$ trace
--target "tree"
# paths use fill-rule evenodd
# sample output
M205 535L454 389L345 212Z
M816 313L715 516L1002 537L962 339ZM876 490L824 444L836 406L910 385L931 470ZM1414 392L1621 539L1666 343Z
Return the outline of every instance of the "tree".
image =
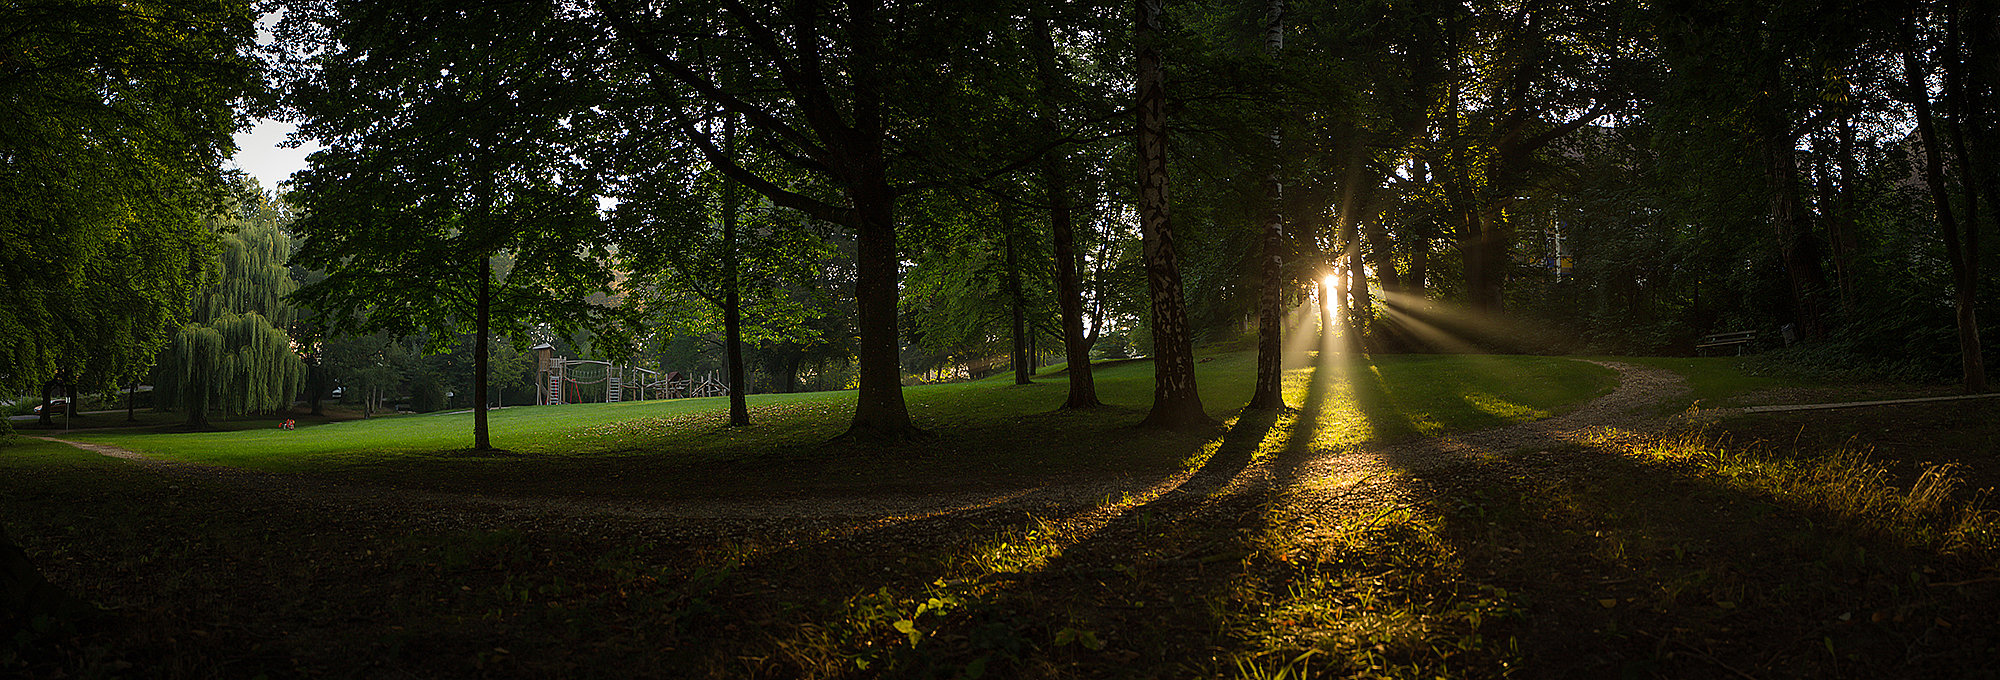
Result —
M1922 155L1923 178L1935 213L1951 276L1963 388L1969 393L1983 393L1988 390L1976 312L1976 294L1979 281L1979 246L1978 193L1980 186L1974 154L1970 153L1960 132L1950 148L1957 163L1959 186L1965 197L1962 208L1954 208L1943 160L1948 148L1936 129L1928 75L1919 56L1919 9L1913 5L1905 19L1905 37L1901 57L1908 88L1906 95L1915 113ZM1963 26L1968 18L1954 3L1945 3L1946 16L1942 18L1949 28L1939 55L1945 64L1944 89L1950 98L1943 116L1955 131L1978 126L1977 106L1967 101L1962 63L1962 36L1968 32L1982 33L1992 29L1978 23L1992 20L1980 14L1971 14L1972 27Z
M212 236L202 224L222 194L220 162L234 147L230 136L237 128L234 107L256 90L256 64L246 56L255 34L247 2L147 5L17 1L0 7L0 98L8 107L7 125L0 126L0 155L8 169L0 175L0 371L0 388L17 388L64 376L108 384L140 374L182 316L198 283ZM54 594L18 548L0 531L0 636L14 640L19 626L41 616L68 616L73 599Z
M1284 406L1282 391L1282 347L1281 336L1283 291L1289 287L1284 277L1284 257L1287 244L1284 230L1285 218L1282 210L1283 182L1280 170L1274 165L1265 176L1266 212L1262 230L1260 279L1258 307L1258 339L1257 378L1248 407L1256 409L1276 409ZM1275 61L1284 47L1286 0L1270 0L1265 29L1265 44L1268 55ZM1274 147L1282 147L1282 131L1274 129L1270 136Z
M280 224L287 219L280 203L262 192L250 178L236 178L227 215L210 219L222 242L214 264L216 278L194 299L191 322L176 333L171 347L159 357L154 373L157 404L162 407L185 407L187 428L206 429L211 407L232 415L289 408L303 383L306 369L287 331L297 315L285 297L298 288L286 263L293 246Z
M749 425L746 396L750 391L744 348L746 343L809 341L805 320L808 307L785 293L788 286L811 278L809 269L826 246L796 222L796 213L772 209L767 202L744 200L741 187L710 167L697 151L684 145L622 145L617 137L663 123L640 110L609 115L607 156L613 158L620 202L611 219L615 237L621 245L621 259L632 271L626 305L638 311L639 323L655 331L690 336L708 336L719 330L724 370L730 389L730 425ZM723 146L727 153L736 150L734 124L724 120ZM696 300L680 299L684 292ZM752 160L734 156L742 164Z
M956 9L951 21L939 21L934 8L920 4L856 0L836 3L802 2L778 8L752 7L735 0L647 7L619 0L601 0L594 5L624 49L620 57L651 84L651 104L678 115L677 129L721 172L783 208L799 211L815 220L842 225L855 234L859 388L848 437L874 440L919 437L903 400L898 355L898 199L948 182L933 176L913 176L922 167L911 162L913 139L954 129L961 112L951 108L973 97L959 86L969 47L985 43L997 12ZM760 154L785 161L782 170L747 167L724 152L707 120L716 109L741 118Z
M1048 149L1041 159L1037 170L1047 205L1053 261L1054 286L1059 310L1068 377L1068 393L1062 409L1081 409L1102 406L1096 394L1089 354L1094 336L1086 333L1084 322L1084 299L1079 270L1072 176L1068 155L1060 145ZM1059 55L1054 43L1049 6L1038 2L1030 12L1027 29L1023 37L1032 56L1036 78L1034 118L1039 132L1047 138L1063 138L1059 102L1074 89L1059 67Z
M1166 96L1164 72L1157 43L1163 12L1163 0L1138 0L1136 18L1137 69L1136 146L1139 163L1139 204L1155 354L1155 401L1143 425L1171 429L1207 428L1212 422L1203 409L1195 380L1193 355L1174 243L1168 191Z
M475 394L487 394L488 343L494 334L521 338L531 324L546 324L562 332L585 326L608 328L613 310L589 303L589 295L609 291L610 278L592 174L574 153L580 142L568 119L593 101L593 42L577 23L558 20L559 6L533 2L465 7L450 2L326 2L300 2L288 11L280 33L299 56L288 67L290 110L302 120L300 134L327 145L296 180L295 199L304 211L295 228L306 240L293 262L327 272L326 279L303 287L292 296L336 329L428 338L431 349L443 349L462 331L474 336ZM484 399L474 409L474 449L491 449Z

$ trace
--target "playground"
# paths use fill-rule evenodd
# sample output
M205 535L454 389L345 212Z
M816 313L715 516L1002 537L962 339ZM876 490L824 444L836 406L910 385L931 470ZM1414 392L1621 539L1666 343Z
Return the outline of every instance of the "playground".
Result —
M602 360L567 358L554 355L554 346L544 343L532 348L535 358L535 384L543 387L537 394L537 405L557 405L726 396L730 393L727 384L714 372L698 376L676 371L663 372Z

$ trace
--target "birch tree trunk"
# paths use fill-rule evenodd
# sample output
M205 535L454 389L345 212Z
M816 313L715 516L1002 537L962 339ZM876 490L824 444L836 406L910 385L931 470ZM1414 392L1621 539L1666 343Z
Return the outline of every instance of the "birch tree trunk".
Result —
M1168 429L1195 429L1213 426L1205 412L1197 390L1191 344L1169 210L1166 106L1163 68L1157 47L1164 0L1137 0L1137 151L1139 159L1139 202L1144 256L1151 306L1156 386L1154 404L1141 426Z

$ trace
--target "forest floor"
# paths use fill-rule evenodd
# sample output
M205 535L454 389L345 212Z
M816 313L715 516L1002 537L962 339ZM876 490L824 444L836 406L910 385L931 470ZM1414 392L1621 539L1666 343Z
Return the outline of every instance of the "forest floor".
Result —
M892 483L815 491L802 479L779 480L794 493L686 500L385 486L372 480L165 461L107 445L39 440L6 448L0 502L11 528L52 579L119 615L30 646L0 647L0 674L189 677L1242 677L1315 676L1962 677L2000 674L1998 521L1980 489L2000 478L2000 425L1981 401L1758 415L1666 408L1703 389L1668 368L1618 362L1619 388L1568 412L1523 424L1385 443L1320 446L1333 390L1346 390L1376 432L1408 429L1395 392L1316 373L1296 410L1244 414L1212 438L1191 437L1185 469L1159 474L982 478L982 482L912 490ZM1925 391L1911 386L1774 388L1730 396L1738 403ZM798 474L837 474L831 463Z

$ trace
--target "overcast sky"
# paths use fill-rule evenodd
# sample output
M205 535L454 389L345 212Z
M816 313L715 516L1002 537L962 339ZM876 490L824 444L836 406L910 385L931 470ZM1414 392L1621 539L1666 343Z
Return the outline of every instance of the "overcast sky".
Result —
M256 178L264 189L273 190L280 183L290 178L291 174L306 167L306 156L320 148L316 143L295 149L278 147L295 128L292 124L260 119L251 131L236 134L234 138L238 148L233 164Z

